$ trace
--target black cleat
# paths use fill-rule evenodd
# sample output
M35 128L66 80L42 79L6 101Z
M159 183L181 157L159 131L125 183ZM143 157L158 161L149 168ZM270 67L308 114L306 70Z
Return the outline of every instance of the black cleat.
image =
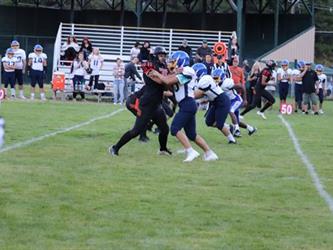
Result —
M163 155L170 156L172 155L172 152L168 149L163 149L165 150L160 150L158 153L159 155Z
M228 144L237 144L237 141L229 141Z
M238 129L234 131L234 137L240 138L241 136L241 134L240 129L239 131Z
M143 143L147 143L150 139L146 136L140 136L139 141Z
M110 147L109 146L108 152L109 150L109 154L113 156L119 156L119 152L118 151L115 147L115 145L114 145Z
M255 127L252 129L254 130L248 131L248 135L250 136L256 132L257 130L257 128Z

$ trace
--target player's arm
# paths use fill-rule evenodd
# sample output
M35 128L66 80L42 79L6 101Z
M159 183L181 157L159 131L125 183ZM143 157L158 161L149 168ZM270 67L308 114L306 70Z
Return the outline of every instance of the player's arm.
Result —
M277 73L277 80L280 81L282 80L282 75L280 69Z
M195 89L194 91L194 95L195 99L199 99L205 96L205 92L203 90L199 89Z
M151 70L148 75L151 79L160 84L173 85L178 83L179 81L176 75L170 75L164 76L155 70Z

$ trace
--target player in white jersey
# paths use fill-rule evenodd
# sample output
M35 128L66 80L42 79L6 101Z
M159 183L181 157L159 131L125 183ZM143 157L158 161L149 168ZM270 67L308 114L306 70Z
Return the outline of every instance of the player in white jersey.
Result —
M283 103L286 103L287 95L288 97L289 88L289 84L291 81L292 70L289 67L289 61L287 60L283 60L281 63L281 69L280 67L277 71L277 78L279 82L279 88L280 104L280 108Z
M24 99L26 99L23 92L23 75L25 74L26 62L26 53L22 48L21 50L20 45L18 41L15 40L11 42L11 47L14 51L14 57L16 58L15 71L15 83L17 82L19 85L19 98Z
M295 112L298 112L298 108L300 110L302 110L302 80L301 73L304 71L305 67L305 62L301 60L297 62L297 64L295 69L292 72L292 79L294 83L295 101Z
M174 118L171 125L171 135L175 136L184 147L186 154L186 158L183 162L190 162L200 155L197 151L193 149L189 141L189 140L194 141L204 152L203 160L208 161L217 160L218 158L216 154L211 150L205 141L196 131L196 119L197 106L194 97L194 91L196 75L193 69L189 67L190 59L187 53L183 51L176 51L171 55L170 62L170 68L174 68L181 73L164 76L156 71L152 71L148 74L157 82L165 84L169 86L173 86L175 97L179 105L179 109Z
M89 55L88 59L89 65L92 71L90 78L89 85L90 90L93 84L94 84L94 89L97 89L99 80L100 72L101 68L102 70L104 60L102 56L101 57L100 52L98 48L93 48L93 51L91 55Z
M236 141L229 128L225 122L230 110L230 100L220 87L216 83L214 79L209 75L207 75L207 69L205 65L201 63L195 63L192 67L196 73L198 81L197 88L195 91L195 98L198 99L204 97L208 98L209 104L209 108L205 116L205 121L207 126L211 127L215 127L219 130L228 138L229 144L235 144Z
M241 121L240 120L239 116L239 111L243 104L243 100L242 98L237 92L236 88L241 88L243 87L239 85L235 85L233 79L231 78L224 78L224 72L222 72L218 69L217 69L212 72L212 76L218 85L222 84L221 85L222 90L224 91L229 98L231 103L231 106L229 114L231 118L232 122L232 130L235 137L241 137L240 128L240 127L248 130L248 134L251 135L256 132L257 129Z
M34 46L34 52L30 53L28 57L29 58L28 65L30 67L31 89L31 95L30 99L34 101L35 93L35 89L36 83L38 83L40 90L40 96L42 101L46 100L43 81L44 75L45 72L46 74L47 60L47 56L43 51L43 47L38 44Z
M15 98L15 68L16 60L14 56L14 50L10 48L6 50L6 56L2 58L2 62L4 70L3 77L3 81L5 89L5 96L9 95L7 89L9 85L11 89L11 98Z
M319 98L320 103L319 106L319 113L322 114L325 112L322 110L324 98L326 96L327 90L327 78L326 74L323 73L324 68L323 65L319 64L315 67L319 79L319 83L317 87L317 94Z

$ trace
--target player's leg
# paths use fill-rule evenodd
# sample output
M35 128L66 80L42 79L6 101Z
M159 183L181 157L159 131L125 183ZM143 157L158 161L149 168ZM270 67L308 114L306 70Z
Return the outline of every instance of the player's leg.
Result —
M256 87L256 91L253 97L253 99L252 103L245 108L241 113L241 116L243 116L249 112L257 107L261 102L261 91L263 90L261 90L257 88Z
M17 82L19 86L19 98L24 99L26 99L24 95L23 89L24 91L23 84L23 71L18 69L16 69L15 72L15 77Z
M318 93L319 103L319 113L322 114L324 113L322 107L323 109L324 95L323 90L324 89L320 88Z
M10 84L9 75L9 73L8 72L4 72L3 77L4 89L6 98L8 95L8 91L7 89Z
M158 136L160 147L160 154L166 154L170 155L172 153L168 150L167 145L169 131L169 127L167 123L167 118L161 106L159 106L154 112L152 119L152 120L157 126L159 130L159 134ZM147 126L146 126L143 132L146 133L147 129ZM147 137L146 134L145 137Z
M34 100L35 96L35 88L37 81L37 75L35 71L36 70L31 70L30 74L31 82L31 90L30 99L33 100Z
M263 108L259 111L262 113L263 113L270 107L275 103L275 98L266 90L262 90L262 97L264 97L267 101Z
M228 143L230 144L234 144L237 142L236 141L233 135L230 131L230 129L228 125L225 122L229 113L231 108L231 104L229 98L225 95L223 94L220 98L222 99L221 100L217 107L216 106L215 115L216 127L223 133L228 140Z
M42 101L45 101L46 100L44 88L43 77L43 73L44 72L40 71L39 70L37 79L40 91L40 97Z
M10 72L9 77L9 81L11 89L11 98L15 98L16 97L15 84L15 72Z

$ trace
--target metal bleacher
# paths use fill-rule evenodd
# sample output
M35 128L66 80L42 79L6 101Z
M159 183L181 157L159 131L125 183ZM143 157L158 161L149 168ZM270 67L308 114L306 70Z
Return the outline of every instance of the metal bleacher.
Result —
M83 38L88 36L94 47L98 47L104 59L104 64L100 76L100 82L112 87L113 77L112 69L115 63L115 58L120 57L126 64L130 59L130 51L136 41L142 42L146 41L150 41L152 47L159 46L165 47L168 53L177 50L184 38L187 39L188 43L192 48L193 52L201 45L203 39L207 40L208 45L212 47L214 43L222 41L227 42L232 32L212 31L186 30L170 29L144 28L116 26L89 25L83 24L78 24L60 23L54 47L53 72L58 71L64 72L66 77L66 83L65 92L72 92L71 81L70 66L65 64L60 59L61 49L61 45L66 41L68 36L74 35L80 45ZM89 77L87 74L86 78L88 81Z

